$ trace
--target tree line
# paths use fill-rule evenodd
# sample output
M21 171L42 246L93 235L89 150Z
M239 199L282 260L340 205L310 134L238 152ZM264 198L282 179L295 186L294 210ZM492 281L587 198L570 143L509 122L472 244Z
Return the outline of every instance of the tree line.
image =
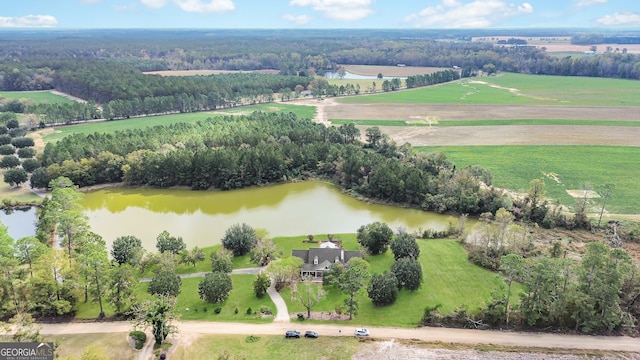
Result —
M408 144L399 147L376 127L367 129L367 144L359 143L360 132L353 124L328 128L297 117L294 113L282 114L256 112L247 116L228 116L212 118L193 124L178 124L107 134L74 134L54 143L47 143L42 158L43 169L31 183L35 187L46 187L49 180L64 175L80 186L122 181L134 185L149 185L159 187L186 186L197 190L213 188L227 190L257 185L317 177L326 179L344 188L381 201L403 204L441 213L451 211L461 213L477 214L497 211L506 199L503 193L491 187L491 175L487 170L477 166L457 170L442 153L416 154Z

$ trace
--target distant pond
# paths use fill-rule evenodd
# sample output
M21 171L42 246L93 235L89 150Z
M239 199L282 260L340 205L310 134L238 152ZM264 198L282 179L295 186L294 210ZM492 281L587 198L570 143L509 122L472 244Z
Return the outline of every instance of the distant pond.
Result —
M164 230L175 236L181 236L189 247L198 246L202 247L218 244L226 231L231 225L244 222L255 228L265 228L272 237L314 234L354 233L360 226L376 221L386 222L394 231L402 227L410 231L420 229L444 230L448 226L447 216L419 210L367 203L342 193L336 186L322 182L301 182L227 191L200 191L169 189L137 188L110 188L87 192L82 203L92 230L103 237L109 246L118 236L131 235L139 237L147 250L155 250L156 236ZM35 210L24 213L15 212L2 218L3 223L8 226L13 239L34 234Z

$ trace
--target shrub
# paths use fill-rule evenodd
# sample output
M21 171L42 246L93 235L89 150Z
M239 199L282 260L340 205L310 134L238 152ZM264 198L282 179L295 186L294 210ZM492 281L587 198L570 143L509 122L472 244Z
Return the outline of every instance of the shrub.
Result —
M22 147L24 148L19 148L17 152L19 158L24 159L31 158L35 156L36 152L34 148L32 147Z
M0 145L0 155L12 155L15 153L15 149L13 145L9 144L4 144Z
M222 310L222 308L221 307L217 307L214 309L214 313L216 314L220 314Z
M300 313L297 313L297 320L300 321L304 321L305 319L305 318L304 314Z
M12 139L11 144L18 148L20 148L31 147L35 145L34 141L32 138L26 137L14 137L16 138Z
M145 333L141 331L130 331L129 335L134 341L134 345L135 349L139 350L142 349L146 341L146 333Z
M246 315L251 315L253 312L252 308L250 307L248 307L246 311Z

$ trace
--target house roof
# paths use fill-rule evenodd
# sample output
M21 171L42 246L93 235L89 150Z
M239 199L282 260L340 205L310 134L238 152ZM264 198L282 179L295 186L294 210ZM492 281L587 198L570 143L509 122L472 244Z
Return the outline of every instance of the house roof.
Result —
M307 250L293 250L291 255L301 258L304 262L303 271L308 271L325 270L329 268L332 263L340 262L347 263L352 257L361 257L361 253L358 251L345 251L344 249L334 248L311 248Z

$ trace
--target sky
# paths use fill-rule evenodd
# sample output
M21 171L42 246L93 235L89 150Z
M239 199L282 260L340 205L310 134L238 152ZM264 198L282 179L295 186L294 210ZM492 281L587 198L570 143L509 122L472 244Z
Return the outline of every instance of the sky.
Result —
M248 29L322 29L326 28L357 29L400 29L423 28L429 29L452 28L458 29L519 28L640 28L640 0L635 0L3 0L0 9L0 28L31 28L88 29L134 28L221 29L237 28Z

